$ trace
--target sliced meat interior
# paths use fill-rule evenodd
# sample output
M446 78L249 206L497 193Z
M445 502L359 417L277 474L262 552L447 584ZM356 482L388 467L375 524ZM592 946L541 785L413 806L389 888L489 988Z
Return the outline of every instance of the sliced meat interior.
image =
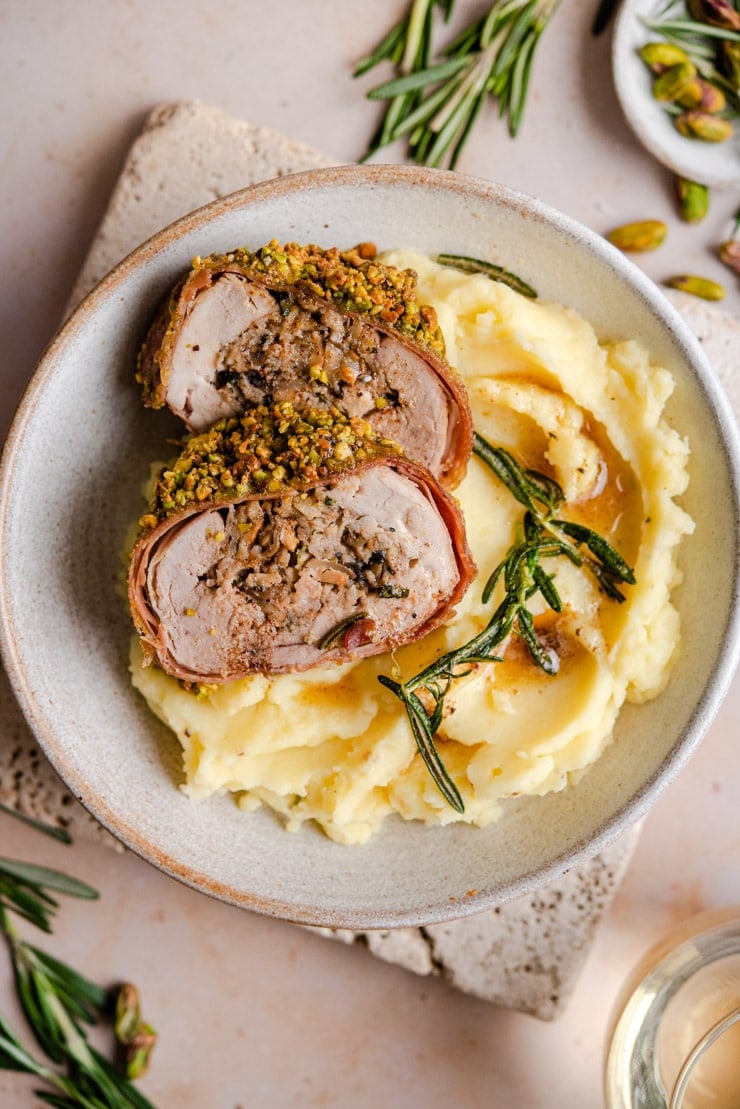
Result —
M274 298L263 288L236 275L224 274L210 289L195 299L184 321L179 339L173 351L167 394L170 407L183 418L190 429L197 432L204 430L219 419L234 414L244 407L243 400L235 395L229 396L225 387L222 349L227 352L245 332L267 326L275 307Z
M364 417L380 434L394 438L409 456L426 466L447 486L459 482L470 455L472 428L465 388L444 358L442 341L432 309L421 309L413 300L415 281L409 271L397 271L345 254L295 246L331 268L307 281L303 275L287 281L284 273L257 272L255 260L263 255L242 252L200 262L163 308L144 345L138 368L149 404L166 403L193 431L200 432L222 417L232 416L248 406L289 400L302 405L337 407L347 415ZM376 282L362 286L373 297L362 311L340 283L341 297L331 284L339 274L352 281ZM401 325L413 308L414 325Z
M219 682L251 672L301 670L330 661L376 654L406 642L431 629L461 589L461 569L447 524L425 487L388 465L374 464L305 493L198 510L164 530L151 545L141 577L141 593L160 665L179 677L198 682Z
M276 673L379 654L423 636L448 617L475 575L459 506L427 469L400 455L397 445L377 435L362 421L316 410L305 412L286 403L272 408L261 407L216 425L206 434L192 438L179 458L161 474L150 513L142 519L142 533L130 558L129 593L132 615L147 656L172 675L191 683L218 683L255 672Z

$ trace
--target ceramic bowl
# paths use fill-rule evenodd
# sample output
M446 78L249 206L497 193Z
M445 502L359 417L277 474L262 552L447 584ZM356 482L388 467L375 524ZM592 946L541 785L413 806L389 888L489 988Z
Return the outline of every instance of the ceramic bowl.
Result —
M664 104L652 97L652 85L655 78L637 52L647 41L661 41L661 36L648 28L643 20L659 18L665 7L664 0L624 0L615 24L612 48L612 65L615 88L625 118L640 142L658 161L678 175L714 187L737 187L740 182L740 131L736 130L734 137L722 143L711 143L692 139L679 134Z
M606 241L540 203L493 184L441 171L375 165L321 170L275 180L227 197L179 221L137 249L89 295L47 350L16 416L5 452L0 485L2 571L0 591L4 658L17 695L42 747L72 792L125 844L172 876L231 903L297 922L351 928L378 928L439 922L495 905L543 884L593 854L642 816L692 752L720 704L737 659L738 456L734 418L697 343L654 285ZM127 670L130 623L117 587L124 536L141 511L140 488L165 439L181 430L172 417L144 409L132 376L135 353L157 303L194 256L274 238L350 246L358 241L484 256L534 282L541 296L569 304L591 321L602 338L638 337L677 380L668 418L692 439L691 486L683 501L698 527L681 552L686 584L674 595L683 620L683 646L666 691L653 702L623 709L613 744L577 785L543 798L511 800L500 821L483 830L462 826L430 828L392 818L367 845L340 847L311 827L290 835L268 811L244 813L225 795L193 803L177 788L181 776L179 746L131 687Z

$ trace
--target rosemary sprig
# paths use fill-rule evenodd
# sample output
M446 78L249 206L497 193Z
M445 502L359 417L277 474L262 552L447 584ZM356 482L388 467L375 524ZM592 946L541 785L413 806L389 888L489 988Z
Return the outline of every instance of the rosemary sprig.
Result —
M467 256L447 253L443 253L436 256L436 261L440 264L454 267L468 273L481 273L496 281L502 282L515 291L529 298L536 299L538 295L535 289L516 274L496 264Z
M369 90L368 98L388 101L383 122L370 144L365 159L398 138L407 138L409 153L416 163L439 167L447 160L448 169L454 168L482 108L489 95L498 101L499 115L506 116L511 137L516 136L522 120L537 43L560 0L495 0L486 14L464 29L435 61L430 62L434 0L414 0L407 16L390 32L373 53L359 62L354 75L365 73L382 61L390 60L397 65L396 77ZM447 22L454 6L454 0L437 0Z
M391 30L370 55L360 60L355 67L354 76L358 77L367 72L383 61L389 61L395 64L400 74L424 73L429 61L433 24L433 10L437 5L441 8L445 22L449 19L455 0L413 0L408 12ZM392 94L381 125L372 140L365 158L394 140L396 127L412 113L418 102L420 93L417 86Z
M0 1013L0 1069L21 1071L42 1079L51 1089L35 1091L37 1097L50 1105L88 1109L154 1109L153 1105L113 1065L89 1044L83 1027L94 1023L110 1009L110 993L64 963L24 940L12 918L18 916L46 933L52 932L52 920L59 906L55 894L95 900L99 895L89 885L60 871L0 857L0 930L6 938L12 962L18 998L36 1041L52 1065L38 1060L24 1045ZM67 834L18 814L3 805L3 810L49 835L71 842Z
M443 721L445 700L454 682L472 672L478 663L503 661L499 650L513 634L521 637L535 665L549 675L557 674L559 661L555 652L538 635L528 603L538 594L549 608L559 613L563 605L552 575L541 562L562 556L589 571L609 598L619 603L625 599L620 586L635 583L634 573L615 549L602 537L585 526L556 517L565 499L560 486L549 476L521 466L507 450L492 446L476 432L474 440L474 451L526 510L514 542L483 588L482 600L487 603L501 583L505 593L483 630L467 642L445 654L403 683L381 674L377 679L399 699L406 712L419 753L444 799L458 812L464 812L463 799L441 760L434 738Z

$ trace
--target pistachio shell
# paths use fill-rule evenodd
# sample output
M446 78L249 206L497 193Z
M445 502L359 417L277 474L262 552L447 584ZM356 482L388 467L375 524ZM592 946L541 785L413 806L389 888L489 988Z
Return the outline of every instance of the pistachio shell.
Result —
M706 300L717 301L724 299L726 294L723 286L715 281L695 275L679 275L665 282L669 287L674 288Z
M675 97L675 102L686 109L702 108L703 94L704 96L701 78L695 77L682 91L679 96Z
M719 61L720 67L732 86L736 91L740 91L740 45L737 41L723 40L719 46Z
M660 246L665 239L668 230L667 226L663 221L655 220L643 220L622 225L609 232L606 237L614 246L625 252L645 252L653 250Z

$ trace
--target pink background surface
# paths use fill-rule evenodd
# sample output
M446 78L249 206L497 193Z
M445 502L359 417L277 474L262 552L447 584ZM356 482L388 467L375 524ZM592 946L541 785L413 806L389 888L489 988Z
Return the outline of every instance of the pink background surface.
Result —
M0 853L70 869L102 891L98 904L65 903L50 949L101 981L130 978L143 988L145 1015L160 1031L160 1042L143 1089L163 1109L235 1109L248 1106L495 1106L531 1109L602 1105L601 1074L610 1009L634 962L672 925L703 909L740 903L739 745L740 685L738 678L699 752L648 815L628 875L604 920L571 1003L559 1021L551 1025L476 1000L281 922L251 916L184 889L135 858L80 842L70 852L0 816ZM0 378L2 432L39 355L55 329L131 141L152 106L175 99L200 99L243 119L277 128L345 162L360 157L377 121L377 109L362 97L376 75L354 82L350 69L406 8L399 0L303 0L156 3L30 0L0 4L0 53L5 77L2 115L3 351ZM638 146L620 116L609 73L609 35L593 41L588 30L597 0L565 0L542 41L523 130L513 143L491 109L481 119L458 168L534 194L601 232L632 218L663 218L671 224L666 245L638 262L657 280L688 270L716 278L728 287L727 309L740 313L738 283L712 256L714 244L727 237L739 190L713 194L710 218L697 228L681 225L675 215L671 177ZM0 1072L0 1105L35 1106L30 1080ZM5 957L0 959L0 1010L15 1020L14 993ZM468 22L483 5L460 0L457 22Z

